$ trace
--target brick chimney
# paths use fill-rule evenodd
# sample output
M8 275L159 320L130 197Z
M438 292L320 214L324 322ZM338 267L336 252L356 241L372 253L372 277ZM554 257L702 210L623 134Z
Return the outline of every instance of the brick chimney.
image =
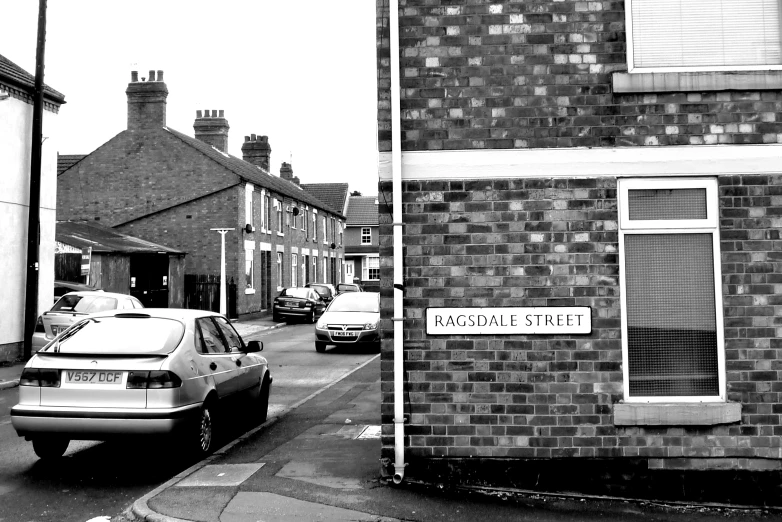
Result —
M230 128L227 121L224 116L224 110L207 110L203 111L197 111L196 119L193 126L196 139L213 146L223 152L227 152L228 144L228 132Z
M131 72L131 81L128 85L126 92L128 103L128 121L127 130L136 130L162 127L166 126L166 101L168 94L167 86L163 81L163 71L149 71L149 79L143 78L139 81L137 70Z
M283 162L280 169L280 176L281 178L292 182L300 185L300 181L298 177L294 177L292 168L291 163Z
M253 134L250 136L245 136L245 140L241 148L243 159L248 162L260 167L268 172L270 168L270 159L271 149L267 136L257 136Z

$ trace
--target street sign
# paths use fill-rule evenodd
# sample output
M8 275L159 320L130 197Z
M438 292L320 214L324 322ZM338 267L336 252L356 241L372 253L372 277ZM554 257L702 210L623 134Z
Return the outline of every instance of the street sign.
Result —
M81 248L81 276L88 276L90 272L91 252L91 247Z

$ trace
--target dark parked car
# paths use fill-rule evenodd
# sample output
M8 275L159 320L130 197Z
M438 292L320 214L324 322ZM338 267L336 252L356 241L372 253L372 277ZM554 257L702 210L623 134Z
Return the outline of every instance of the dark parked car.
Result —
M307 288L311 288L318 292L326 303L330 303L333 298L337 295L337 291L333 284L325 283L319 283L316 282L312 283L308 283L304 286Z
M348 292L339 295L335 298L318 321L315 330L315 347L317 352L324 352L327 345L332 344L339 345L350 344L354 345L359 344L372 347L379 350L380 346L379 326L380 318L380 306L379 293L373 292Z
M274 300L273 305L273 321L301 319L313 324L319 316L320 317L326 308L327 304L318 292L314 288L298 287L285 288Z

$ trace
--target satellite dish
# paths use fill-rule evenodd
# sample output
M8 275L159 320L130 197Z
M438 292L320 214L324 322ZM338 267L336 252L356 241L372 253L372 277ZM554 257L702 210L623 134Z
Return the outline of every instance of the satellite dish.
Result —
M254 232L254 227L250 224L246 224L245 228L245 232L247 233L251 233Z
M293 207L292 212L294 216L298 216L300 212L298 207Z
M331 249L335 249L336 248L336 244L335 243L331 243L330 246Z

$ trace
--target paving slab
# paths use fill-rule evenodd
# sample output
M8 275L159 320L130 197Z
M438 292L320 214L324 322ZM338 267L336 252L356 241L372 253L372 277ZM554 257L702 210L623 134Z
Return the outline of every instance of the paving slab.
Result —
M397 522L397 519L374 515L352 510L295 499L271 493L253 492L239 492L227 505L220 518L220 522L245 522L249 521L262 522Z

